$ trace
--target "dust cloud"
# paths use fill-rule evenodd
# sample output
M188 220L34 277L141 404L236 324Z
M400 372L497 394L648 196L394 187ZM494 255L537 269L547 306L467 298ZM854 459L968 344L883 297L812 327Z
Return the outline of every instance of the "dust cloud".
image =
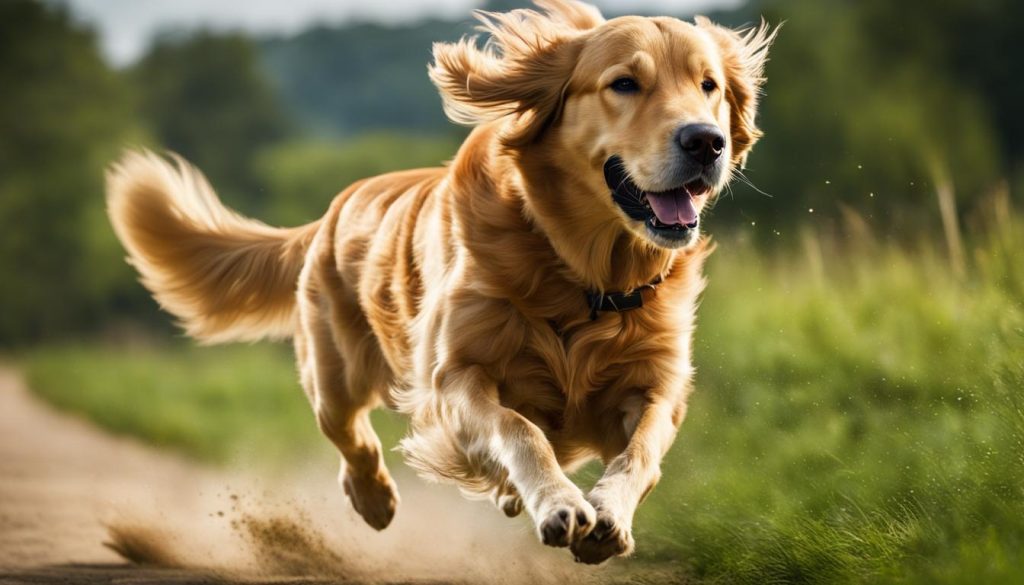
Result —
M406 474L399 477L402 502L393 524L379 533L365 525L353 511L335 483L307 473L288 486L277 480L232 478L219 489L195 490L192 500L176 494L161 503L159 495L146 502L122 503L114 517L107 521L108 547L132 563L172 568L202 569L229 579L295 577L375 583L419 581L452 583L551 584L590 583L601 580L602 570L574 564L567 551L548 549L537 542L528 519L509 520L485 502L462 501L453 487L428 485ZM212 485L209 478L191 485Z

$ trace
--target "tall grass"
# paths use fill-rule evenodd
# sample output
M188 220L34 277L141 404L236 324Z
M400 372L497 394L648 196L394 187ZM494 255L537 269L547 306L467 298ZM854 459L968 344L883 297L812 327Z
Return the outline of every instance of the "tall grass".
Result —
M841 235L825 237L810 231L792 249L768 251L736 234L724 238L708 268L710 284L700 311L696 342L697 388L677 442L665 461L663 480L640 510L636 525L639 565L658 564L661 577L698 583L904 582L909 583L1024 583L1024 242L1024 219L1014 214L1006 198L998 198L988 214L965 231L966 267L958 279L942 246L925 237L916 247L877 241L855 216ZM215 460L252 448L265 458L288 457L326 442L316 438L312 416L295 381L290 358L284 348L256 346L242 348L117 350L89 347L38 350L24 359L32 386L56 405L83 413L107 427ZM381 418L385 445L393 445L402 427L390 418Z
M815 248L824 250L823 280L812 277L805 257L761 254L752 246L723 246L710 265L711 281L700 315L696 355L698 389L677 444L665 462L665 478L639 516L641 552L644 558L680 562L683 573L711 582L743 583L864 581L962 582L1024 582L1024 369L1023 222L1001 212L974 246L976 262L965 280L956 279L947 259L927 245L911 252L877 242L820 242Z

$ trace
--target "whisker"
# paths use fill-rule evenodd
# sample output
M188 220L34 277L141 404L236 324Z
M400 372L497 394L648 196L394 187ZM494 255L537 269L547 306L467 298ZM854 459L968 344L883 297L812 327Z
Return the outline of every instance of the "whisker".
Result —
M724 188L724 193L728 195L729 198L734 200L735 198L732 188L730 184L726 184ZM714 209L717 205L719 201L722 197L720 196L714 198L710 200L710 209Z
M774 196L764 191L758 187L741 171L737 169L736 173L736 177L742 182L758 193L769 198L774 198Z
M629 175L623 164L618 165L622 172L623 178L615 190L617 193L627 182L631 182ZM633 189L628 189L629 197L642 205L644 202L642 196L633 192Z

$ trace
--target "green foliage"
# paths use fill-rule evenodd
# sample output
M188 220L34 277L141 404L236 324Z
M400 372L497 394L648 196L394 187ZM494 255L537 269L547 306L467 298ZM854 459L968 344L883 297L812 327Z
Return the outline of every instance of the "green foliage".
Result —
M244 36L201 32L190 36L161 36L132 72L132 78L140 93L142 114L154 131L157 144L182 155L203 170L227 201L248 212L259 209L266 201L253 167L256 154L261 150L288 137L290 127L271 85L264 76L254 44Z
M742 186L735 187L736 197L718 210L722 216L756 218L776 229L791 226L794 215L813 208L818 215L837 217L843 208L853 209L896 234L916 231L934 220L932 203L938 173L949 173L960 194L978 193L990 187L1007 168L998 148L1001 127L994 126L989 109L991 98L963 81L962 68L945 67L904 46L882 42L915 25L925 32L910 44L947 43L954 27L936 26L932 10L910 11L904 3L825 0L763 0L753 2L736 14L721 14L723 21L738 26L764 16L772 23L785 23L770 54L760 121L766 137L757 145L746 174L761 189L773 197L763 197ZM1005 64L1007 57L994 50L985 58ZM967 209L976 202L963 196L962 202ZM874 17L880 13L888 20L884 25Z
M16 0L0 3L0 131L0 315L0 345L55 335L92 323L105 316L106 295L112 283L129 281L128 270L118 268L93 270L103 261L97 254L113 237L96 237L97 226L106 226L102 213L102 170L124 141L138 135L134 125L122 115L133 106L130 88L100 60L93 33L74 24L66 13L37 2Z
M870 30L879 55L898 55L903 65L916 64L916 69L940 70L954 92L968 91L984 104L1003 151L995 156L1005 162L1020 164L1024 158L1024 118L1020 111L1020 104L1024 102L1024 79L1010 63L1019 62L1024 55L1024 38L1020 33L1020 24L1024 18L1024 4L1013 0L952 0L936 3L929 0L905 0L899 3L899 26L894 26L893 3L885 0L872 0L860 3L865 30ZM953 116L947 114L931 121L936 127L948 124Z
M280 466L302 453L316 457L331 454L330 445L319 437L313 413L298 383L289 347L265 345L197 348L183 345L161 346L133 345L124 347L68 344L30 352L23 357L30 387L63 410L84 415L112 432L139 437L154 444L212 462L241 461ZM389 413L382 413L375 419L388 440L397 441L402 428Z
M336 28L318 26L293 37L264 40L261 44L263 58L285 102L310 132L321 137L385 130L432 134L444 132L450 128L442 111L440 98L426 75L432 44L438 41L455 40L472 30L468 24L426 20L414 26L391 27L373 24L354 24Z

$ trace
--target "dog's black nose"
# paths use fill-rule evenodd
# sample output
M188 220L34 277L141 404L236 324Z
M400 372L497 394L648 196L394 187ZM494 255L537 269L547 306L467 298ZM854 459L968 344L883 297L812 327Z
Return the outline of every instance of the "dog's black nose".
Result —
M678 142L685 153L693 159L703 165L709 165L717 160L721 156L726 144L725 137L717 126L709 124L690 124L681 127L678 133Z

